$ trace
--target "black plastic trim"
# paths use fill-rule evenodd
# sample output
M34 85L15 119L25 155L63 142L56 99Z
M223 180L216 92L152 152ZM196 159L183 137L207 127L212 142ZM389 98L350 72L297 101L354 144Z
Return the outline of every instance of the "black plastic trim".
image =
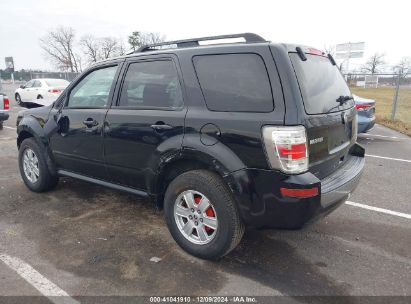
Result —
M120 185L104 181L90 177L64 170L58 170L57 173L62 176L65 176L74 178L82 180L88 182L100 185L106 187L138 195L144 197L148 197L148 193L143 191L132 188L127 187Z

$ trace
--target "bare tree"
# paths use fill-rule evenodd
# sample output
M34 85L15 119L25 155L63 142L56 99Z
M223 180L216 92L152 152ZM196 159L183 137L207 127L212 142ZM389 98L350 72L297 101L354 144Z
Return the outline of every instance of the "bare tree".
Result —
M385 64L385 60L384 59L385 55L384 54L376 53L370 57L366 63L362 66L363 71L368 72L372 74L378 73Z
M83 52L86 56L90 64L98 61L101 59L100 50L101 42L93 36L91 35L86 35L81 38L80 43L83 49Z
M49 31L44 37L40 39L40 45L49 60L59 69L65 71L76 72L80 72L81 70L79 59L80 57L76 52L74 48L75 42L75 32L73 28L69 27L60 27L56 29Z
M119 39L118 42L118 48L117 52L118 56L122 56L126 54L127 52L126 48L125 47L124 43L122 39Z
M144 45L151 44L159 43L165 41L165 35L159 33L153 32L144 32L134 31L128 38L128 42L132 50L135 51L140 47Z
M165 35L155 32L143 32L141 35L140 41L142 45L153 44L164 42L166 37L165 36Z
M406 78L411 74L411 57L403 57L397 65L393 68L394 72L399 73L402 80Z
M102 58L105 59L112 57L117 55L119 45L118 40L112 37L105 37L101 39L101 50Z
M124 45L121 40L111 37L97 38L92 35L85 35L80 41L80 45L82 46L84 55L87 57L89 63L94 63L100 60L103 60L115 56L120 56L125 54L126 52Z

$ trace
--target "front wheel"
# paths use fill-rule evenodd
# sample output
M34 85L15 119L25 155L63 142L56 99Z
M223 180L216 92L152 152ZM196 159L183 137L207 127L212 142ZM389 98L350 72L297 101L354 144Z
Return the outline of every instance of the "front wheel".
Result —
M20 173L24 182L28 188L32 191L37 192L43 192L51 189L55 187L58 181L58 177L51 174L48 169L44 153L42 149L33 138L27 138L21 143L19 151L19 165Z
M217 259L227 254L239 244L244 232L244 226L241 220L233 197L229 189L220 176L214 173L203 170L194 170L182 174L173 180L168 187L165 195L164 204L165 215L168 227L174 239L184 250L197 257L207 259Z

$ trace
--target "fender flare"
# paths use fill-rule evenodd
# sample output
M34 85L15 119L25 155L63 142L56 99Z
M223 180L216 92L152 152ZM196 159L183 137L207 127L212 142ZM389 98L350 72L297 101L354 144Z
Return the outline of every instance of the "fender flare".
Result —
M239 158L229 147L220 142L210 146L207 146L201 143L199 136L194 134L186 134L184 137L184 146L178 149L164 151L158 159L158 160L152 162L151 171L147 178L146 183L148 191L152 196L156 197L162 194L161 184L169 166L181 161L185 163L185 161L199 164L202 168L206 168L217 173L225 180L232 191L235 182L230 173L246 168L245 164Z
M31 116L24 116L17 127L17 132L18 136L17 141L18 149L19 145L18 143L21 132L26 132L30 134L33 139L37 142L42 149L43 155L46 161L47 167L51 175L57 175L57 171L53 159L46 133L43 127L46 123L44 121L40 121L35 118Z

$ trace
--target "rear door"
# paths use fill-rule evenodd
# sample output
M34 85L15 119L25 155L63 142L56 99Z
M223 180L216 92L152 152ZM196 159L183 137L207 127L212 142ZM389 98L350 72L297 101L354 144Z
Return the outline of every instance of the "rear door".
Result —
M43 98L41 90L42 85L41 81L37 80L35 80L33 84L32 88L30 92L30 98L31 100L35 99L39 98L37 97Z
M156 173L161 159L164 153L177 153L181 148L184 131L184 119L186 111L183 101L179 71L176 58L169 56L153 57L143 59L129 59L126 66L117 104L111 107L107 114L105 124L105 157L109 174L113 182L145 191L147 187L146 182L148 175Z
M296 74L304 104L305 114L305 122L307 130L309 155L310 167L310 171L320 178L322 178L334 171L347 160L349 149L356 140L356 112L354 106L354 102L351 98L351 93L342 75L336 65L333 65L329 58L317 53L313 53L307 52L305 61L296 53L289 54Z

